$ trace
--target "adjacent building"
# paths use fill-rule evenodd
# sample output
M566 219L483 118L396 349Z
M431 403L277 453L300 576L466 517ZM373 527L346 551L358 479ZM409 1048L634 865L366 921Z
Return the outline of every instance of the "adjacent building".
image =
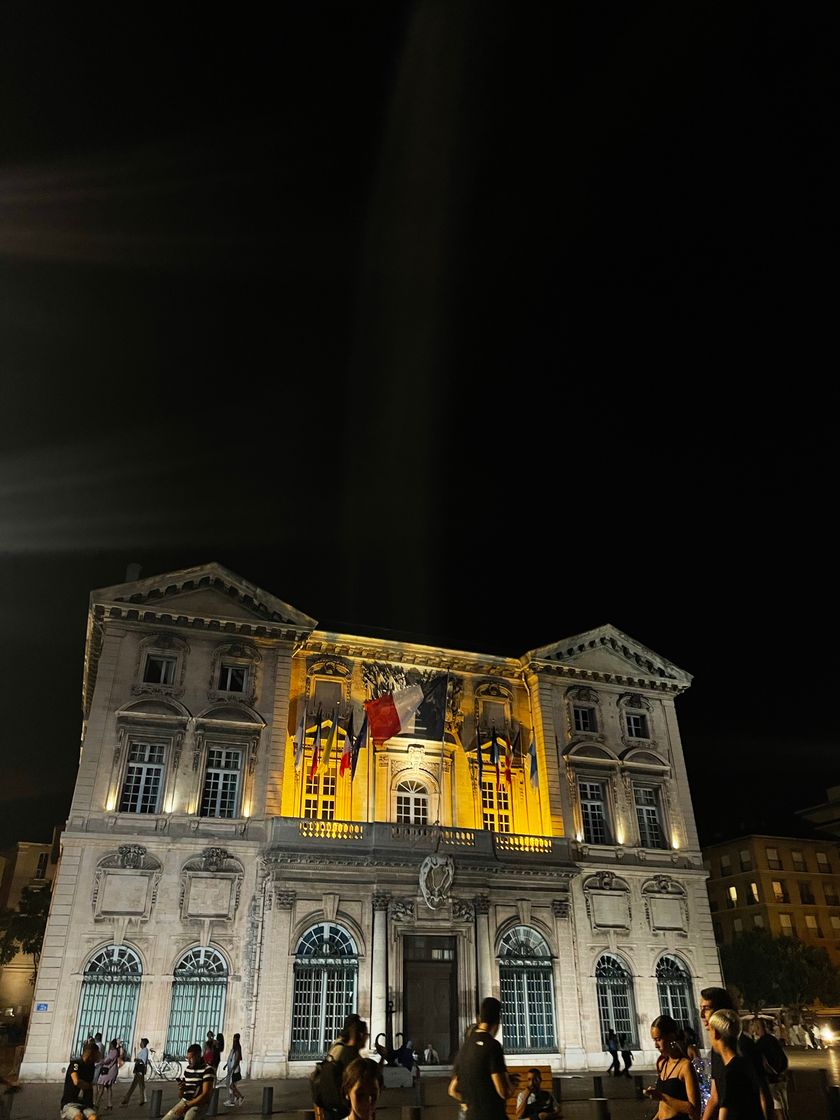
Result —
M399 1031L450 1059L485 994L502 998L505 1049L566 1071L604 1063L603 1036L610 1026L653 1059L649 1022L662 1011L693 1024L699 989L721 979L676 713L676 700L692 681L689 674L609 624L520 655L498 656L319 630L317 621L215 563L95 591L91 597L83 677L83 737L78 779L66 827L21 1077L54 1079L87 1034L97 1030L180 1054L208 1029L240 1032L251 1076L295 1076L308 1072L352 1009L369 1018L372 1036ZM425 700L397 734L377 746L362 734L365 701L418 684L442 709Z
M757 928L767 929L773 936L796 936L805 942L825 948L834 963L840 965L840 859L836 844L829 840L816 840L769 836L747 836L706 847L703 854L709 875L708 892L716 939L721 944L727 943L740 933Z

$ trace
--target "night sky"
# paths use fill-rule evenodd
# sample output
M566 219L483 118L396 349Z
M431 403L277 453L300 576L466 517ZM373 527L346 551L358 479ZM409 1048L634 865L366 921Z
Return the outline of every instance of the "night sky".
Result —
M837 12L701 3L524 5L491 1L307 3L247 9L107 6L50 11L13 1L4 14L0 140L0 661L3 689L0 843L45 839L66 819L78 758L83 645L89 589L123 581L127 563L141 563L144 576L216 560L331 627L510 655L610 622L696 676L678 709L702 839L799 829L792 811L819 801L838 774L836 595L837 446L838 62Z

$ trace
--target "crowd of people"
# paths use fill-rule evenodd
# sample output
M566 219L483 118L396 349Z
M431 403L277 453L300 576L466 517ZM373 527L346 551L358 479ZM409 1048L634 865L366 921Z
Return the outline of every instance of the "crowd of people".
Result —
M784 1048L762 1017L756 1017L746 1032L728 990L708 987L701 992L699 1010L710 1050L709 1061L704 1058L697 1038L668 1015L659 1015L650 1025L650 1037L657 1054L655 1083L644 1090L645 1096L658 1106L653 1120L789 1120L786 1080L787 1059ZM461 1105L464 1120L505 1120L507 1101L514 1096L516 1120L561 1120L561 1107L538 1068L529 1069L525 1085L509 1073L498 1035L502 1017L500 1001L490 996L483 1000L475 1023L469 1028L455 1060L448 1093ZM440 1064L439 1055L430 1042L419 1055L409 1040L388 1056L380 1045L373 1048L378 1058L365 1055L369 1036L366 1022L356 1013L348 1017L327 1058L338 1087L336 1104L321 1109L324 1120L373 1120L383 1084L383 1065L387 1062L414 1068L417 1062ZM186 1066L178 1084L179 1099L162 1120L200 1120L208 1110L214 1088L222 1078L227 1092L226 1106L241 1106L242 1047L237 1033L227 1050L223 1033L208 1031L203 1045L195 1043L188 1048ZM101 1033L86 1039L80 1056L68 1064L61 1103L61 1120L92 1120L113 1108L112 1091L128 1053L119 1037L104 1045ZM630 1077L632 1058L629 1039L609 1028L603 1043L610 1057L609 1075ZM145 1080L149 1065L149 1039L142 1037L135 1055L132 1081L120 1104L126 1106L136 1089L141 1106L146 1103Z

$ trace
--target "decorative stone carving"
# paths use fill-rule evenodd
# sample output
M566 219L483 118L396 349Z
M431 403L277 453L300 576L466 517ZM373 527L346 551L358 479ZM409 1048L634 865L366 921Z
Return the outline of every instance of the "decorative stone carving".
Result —
M452 899L452 912L453 918L460 921L471 922L474 918L474 907L470 902L459 899Z
M455 866L453 858L447 855L430 854L422 863L419 875L419 886L424 899L429 909L438 910L448 901L449 893L455 876Z
M119 920L132 918L141 921L147 921L156 902L162 867L157 859L149 855L146 848L140 845L121 845L115 852L111 852L98 861L92 893L92 905L95 921L110 919Z
M584 881L583 887L587 912L593 931L606 929L627 930L631 928L632 914L630 902L630 892L628 883L610 871L605 870L593 874Z
M675 932L682 935L688 935L689 916L686 891L682 884L664 874L658 874L642 883L642 896L645 908L645 914L652 932L664 931Z
M552 913L557 918L568 918L570 905L569 899L558 899L556 898L552 900Z
M413 744L408 748L409 767L416 770L421 768L425 760L425 746L418 744Z
M485 915L489 914L490 903L488 895L477 895L474 899L475 914L480 915Z
M389 910L391 920L395 922L401 922L412 921L414 918L414 900L407 899L396 899L391 902Z
M373 911L387 911L390 898L390 895L386 893L375 893L372 899Z
M329 922L334 922L337 914L339 901L339 894L332 892L327 892L322 895L322 906L325 918Z
M520 924L525 926L529 926L531 921L531 901L528 899L517 899L516 903L518 916Z
M180 907L182 920L191 919L232 921L238 908L244 874L243 865L225 849L220 847L211 847L203 850L201 854L187 861L181 872Z

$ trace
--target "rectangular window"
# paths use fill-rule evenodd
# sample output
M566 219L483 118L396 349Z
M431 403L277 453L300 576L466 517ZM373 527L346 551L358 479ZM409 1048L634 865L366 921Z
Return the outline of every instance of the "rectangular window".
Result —
M811 935L818 938L822 938L823 935L816 916L814 915L806 915L805 920L807 932Z
M753 923L755 928L764 928L764 918L762 914L755 914L753 918Z
M830 918L830 921L832 929L836 934L840 934L840 916L836 915L832 915Z
M626 717L627 737L646 739L648 738L647 717L644 713L639 713L627 712Z
M738 893L736 885L733 885L728 888L727 897L727 908L734 908L738 906Z
M661 848L665 847L657 788L651 787L634 785L633 789L637 821L639 830L640 844L642 848Z
M822 873L826 873L830 872L830 864L826 852L816 852L817 870Z
M794 931L793 927L792 918L790 914L783 913L779 915L780 928L783 935L793 935Z
M483 829L499 833L510 833L511 829L510 814L510 803L508 789L505 784L482 780L482 807Z
M785 903L789 902L789 897L786 886L785 881L772 881L772 887L775 903Z
M588 844L607 844L610 840L609 835L604 784L599 782L579 781L579 791L584 840Z
M336 779L334 767L330 767L328 771L322 773L318 772L311 778L307 776L304 801L304 817L310 819L333 820L335 816L335 803Z
M173 657L154 654L147 654L143 678L144 683L170 685L174 683L177 658Z
M810 882L806 881L800 881L798 885L801 903L805 905L815 905L815 897Z
M752 871L752 860L750 852L747 850L741 850L739 854L741 871Z
M575 705L572 710L573 714L574 730L577 732L597 732L597 726L595 710L589 707L583 707Z
M237 816L242 762L242 751L220 747L209 747L208 758L200 813L202 817L230 818Z
M791 853L792 864L795 871L804 872L806 869L804 855L802 851L792 850Z
M161 744L134 741L129 744L128 760L119 808L120 812L146 813L151 814L158 812L163 778L165 757L165 747Z
M35 880L43 880L45 877L49 859L49 852L39 853L36 870L34 876Z
M838 897L835 884L827 882L823 884L823 889L826 905L833 906L838 905Z
M733 918L733 929L734 933L743 933L743 920L739 917Z
M750 882L749 887L749 891L747 897L748 904L752 905L760 903L759 888L757 882Z
M218 690L236 693L242 693L246 692L247 674L247 667L223 662L220 667L218 686Z
M341 681L331 680L315 679L312 712L315 718L320 707L323 720L331 719L332 713L341 705L343 699L343 687Z
M731 860L729 854L724 854L720 856L720 871L722 878L731 875Z
M777 870L782 868L782 863L780 859L778 849L767 846L766 851L767 863L769 868Z

